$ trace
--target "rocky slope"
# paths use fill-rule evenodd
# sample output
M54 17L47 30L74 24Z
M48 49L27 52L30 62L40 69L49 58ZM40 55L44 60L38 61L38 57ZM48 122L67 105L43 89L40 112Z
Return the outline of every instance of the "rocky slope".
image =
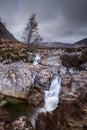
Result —
M83 39L73 44L72 47L77 48L83 47L87 47L87 38Z
M4 24L0 21L0 41L4 41L2 42L7 41L5 42L10 41L17 42L17 40L7 29Z
M20 60L25 60L29 57L28 56L27 46L20 42L16 40L16 38L10 33L2 22L0 22L0 62L4 62L3 61L6 63L9 63Z

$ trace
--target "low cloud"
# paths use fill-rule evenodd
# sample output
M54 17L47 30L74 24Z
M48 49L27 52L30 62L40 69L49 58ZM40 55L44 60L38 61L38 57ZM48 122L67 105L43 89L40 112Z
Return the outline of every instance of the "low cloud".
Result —
M46 41L58 41L72 43L81 39L87 37L87 13L86 15L87 9L87 0L60 0L36 0L25 0L27 1L21 0L13 0L15 1L9 0L2 0L4 1L0 1L0 15L1 17L7 24L8 29L20 40L22 40L21 37L23 30L26 24L28 18L32 13L36 13L37 15L37 17L36 18L39 24L39 31L45 42Z

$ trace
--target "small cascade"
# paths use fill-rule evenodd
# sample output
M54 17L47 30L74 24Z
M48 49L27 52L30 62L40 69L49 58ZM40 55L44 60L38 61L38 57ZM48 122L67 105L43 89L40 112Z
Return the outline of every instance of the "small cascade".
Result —
M34 85L36 74L32 77L32 85Z
M44 110L46 111L50 111L54 110L57 106L59 102L59 95L61 87L61 78L60 77L56 77L52 82L50 88L50 90L49 91L45 91L45 105Z
M41 58L39 53L37 53L35 54L35 58L33 64L33 65L37 65L38 64L38 60L42 59Z

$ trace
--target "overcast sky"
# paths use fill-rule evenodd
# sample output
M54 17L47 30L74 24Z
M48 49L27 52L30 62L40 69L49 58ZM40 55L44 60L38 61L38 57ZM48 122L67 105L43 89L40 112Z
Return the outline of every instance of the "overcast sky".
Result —
M72 43L81 39L87 37L87 0L0 0L0 16L5 23L6 21L7 27L15 36L17 38L20 40L22 40L21 38L23 30L26 25L27 20L29 16L33 13L35 13L37 14L36 19L38 21L39 27L39 31L44 41L56 41Z

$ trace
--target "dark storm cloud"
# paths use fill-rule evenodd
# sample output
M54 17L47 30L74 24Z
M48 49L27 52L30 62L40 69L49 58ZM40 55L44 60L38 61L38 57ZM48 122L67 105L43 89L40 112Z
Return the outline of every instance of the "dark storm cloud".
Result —
M3 20L7 23L8 27L11 31L17 38L21 39L22 32L24 27L26 24L28 18L32 13L36 13L37 15L37 20L39 23L39 30L44 40L52 41L73 42L83 38L87 37L87 0L0 0L0 15Z

